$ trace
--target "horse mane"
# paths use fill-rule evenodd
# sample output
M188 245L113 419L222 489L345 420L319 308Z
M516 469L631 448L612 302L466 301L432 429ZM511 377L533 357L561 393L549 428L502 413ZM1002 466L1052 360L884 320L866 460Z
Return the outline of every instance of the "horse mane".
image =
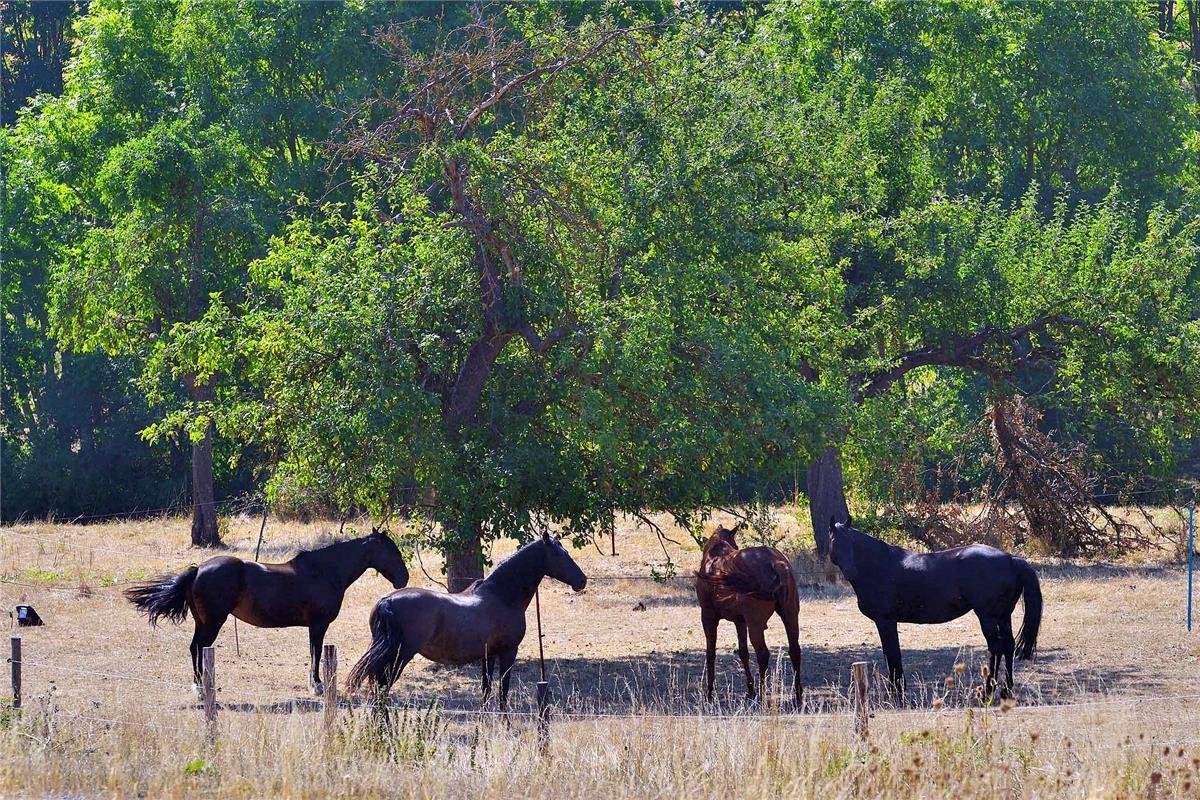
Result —
M475 581L467 588L475 588L478 584L486 582L497 576L513 570L516 565L516 560L525 552L540 542L540 538L535 538L531 541L526 543L517 549L514 553L497 563L489 574L483 578Z
M311 560L313 556L323 555L328 551L342 546L348 544L362 541L369 537L347 537L335 538L322 544L299 548L296 554L292 557L291 562L298 564L303 564Z

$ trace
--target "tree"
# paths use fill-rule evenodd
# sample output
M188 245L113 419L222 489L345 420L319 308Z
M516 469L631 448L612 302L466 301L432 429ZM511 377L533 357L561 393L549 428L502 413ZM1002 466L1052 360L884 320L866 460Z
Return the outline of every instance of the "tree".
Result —
M46 190L69 195L75 240L53 267L52 315L59 340L69 347L137 358L141 391L166 414L145 432L151 440L184 432L192 446L193 543L210 546L218 542L212 444L220 412L240 390L231 342L211 330L238 315L249 262L259 255L297 193L321 192L325 187L317 144L328 135L337 114L331 110L370 69L370 60L357 62L354 45L374 11L334 6L281 3L131 4L94 3L81 26L79 57L67 74L65 96L46 105L39 115Z
M45 167L35 146L44 133L37 119L45 96L61 93L63 68L72 40L74 26L86 3L4 3L3 8L4 81L2 86L5 130L0 135L0 199L3 223L4 265L1 289L0 406L5 410L0 421L0 484L3 488L2 520L27 515L88 516L173 505L180 489L171 478L178 460L175 452L152 451L137 435L153 419L130 385L136 372L127 360L109 358L105 354L61 352L51 335L47 304L47 278L52 265L72 243L74 229L68 192L44 190Z
M430 30L415 23L382 30L376 40L395 60L399 86L361 106L347 124L340 157L362 164L355 207L298 222L255 270L263 311L253 322L253 354L269 412L260 429L287 442L283 481L325 485L382 511L422 499L441 528L452 591L482 574L482 542L499 535L525 536L539 514L583 536L609 524L614 513L668 510L684 520L721 500L731 475L778 464L814 422L805 385L796 376L795 353L811 348L812 329L794 326L785 309L812 290L806 274L776 270L767 255L776 243L753 210L766 196L758 165L739 170L741 143L722 138L745 108L712 117L730 50L700 71L677 57L699 45L727 46L698 21L677 39L658 40L644 23L602 17L570 25L542 11L509 10L442 31L428 51L411 44Z
M976 268L991 261L967 257L951 272L932 268L943 258L946 231L919 227L921 235L899 239L915 219L964 214L957 195L976 197L1000 219L1019 206L1021 219L1042 215L1034 227L1069 218L1075 204L1084 221L1111 191L1137 202L1121 210L1135 220L1162 198L1179 204L1189 157L1188 96L1179 90L1184 67L1137 5L1096 7L1047 4L881 4L847 7L815 3L774 8L759 28L764 45L779 56L803 91L826 91L831 81L841 82L846 96L903 97L888 125L900 135L869 135L869 161L885 165L881 198L832 249L840 257L845 281L841 337L823 364L812 364L814 379L844 386L847 417L831 426L828 449L809 468L810 502L817 545L822 550L828 518L847 509L839 448L873 410L871 399L904 388L902 379L917 370L971 370L992 388L968 381L961 388L985 397L997 387L1018 386L1034 366L1021 361L1043 340L1081 342L1106 328L1099 309L1128 314L1149 343L1177 335L1185 320L1176 316L1162 329L1132 303L1118 312L1081 287L1076 297L1046 296L1060 274L1074 274L1078 266L1049 256L1034 263L1019 287ZM1154 412L1176 407L1171 386L1140 387ZM1147 234L1135 224L1119 234L1125 248ZM862 113L859 130L887 132L872 114ZM1088 323L1077 329L1063 320L1064 304ZM1186 249L1191 227L1180 221L1175 247ZM1039 367L1058 363L1058 354L1037 351ZM1118 268L1093 259L1096 271ZM1183 280L1176 288L1191 293L1195 286ZM969 405L969 393L952 402ZM988 315L1009 307L998 319ZM987 206L989 196L1003 205Z
M0 124L11 126L16 120L17 111L36 95L43 92L55 95L61 93L63 66L69 53L71 27L88 6L85 0L50 3L37 3L30 0L10 0L0 4L0 51L4 54L3 79L0 83L0 105L3 109L4 117Z

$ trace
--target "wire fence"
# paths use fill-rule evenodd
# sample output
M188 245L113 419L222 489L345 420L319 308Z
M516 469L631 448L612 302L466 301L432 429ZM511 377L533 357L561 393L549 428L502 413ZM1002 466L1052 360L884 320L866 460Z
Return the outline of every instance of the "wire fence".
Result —
M968 711L1006 716L1052 712L1061 713L1091 708L1200 701L1200 692L1156 695L1133 695L1074 700L1059 703L958 705L904 709L873 708L872 715L878 719L929 718ZM652 710L604 711L554 710L555 718L580 721L613 719L630 720L721 721L782 721L821 724L845 718L849 710L818 712L771 713L741 711L732 713L707 710L697 707L692 711L673 713ZM7 662L57 674L73 675L192 691L196 686L191 682L70 666L23 657L14 662L10 657ZM259 705L276 709L289 706L298 711L318 710L323 707L320 698L281 697L280 691L258 691L242 688L230 692L220 689L222 707L228 710L261 710ZM407 704L390 701L386 706L391 710L413 713L432 713L454 717L536 717L536 710L520 709L509 710L448 708L437 704L436 699L425 705ZM377 703L353 697L342 698L340 705L352 708L379 708Z

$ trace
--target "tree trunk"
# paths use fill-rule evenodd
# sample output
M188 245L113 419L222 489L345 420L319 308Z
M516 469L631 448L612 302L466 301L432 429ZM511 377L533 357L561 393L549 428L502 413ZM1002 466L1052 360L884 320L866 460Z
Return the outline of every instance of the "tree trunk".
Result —
M191 532L192 545L200 547L216 547L221 545L216 515L213 465L212 440L212 424L210 420L207 425L203 439L193 443L192 454L192 486L193 516ZM192 391L193 400L197 402L211 402L213 395L211 386L198 384L194 381L189 381Z
M456 534L456 544L447 550L446 561L447 584L450 592L458 592L464 590L473 582L483 577L482 537L479 525L475 523L468 523L460 526Z
M1189 28L1189 38L1191 67L1190 75L1194 93L1198 102L1200 102L1200 0L1188 0L1187 5Z
M839 522L850 519L845 495L843 474L838 450L831 446L826 448L821 457L811 462L808 467L807 485L815 544L818 554L823 557L828 554L829 532L830 518L836 518Z

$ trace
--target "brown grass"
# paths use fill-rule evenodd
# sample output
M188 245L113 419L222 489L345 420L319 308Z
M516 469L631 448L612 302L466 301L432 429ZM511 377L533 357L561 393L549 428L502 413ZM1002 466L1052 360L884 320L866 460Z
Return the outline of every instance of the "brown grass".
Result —
M187 522L173 519L87 526L27 525L0 531L0 578L29 585L0 584L4 607L30 601L48 622L45 628L23 629L26 712L0 717L0 795L7 796L298 797L353 796L938 796L996 794L1023 796L1190 796L1196 794L1200 699L1157 700L1153 697L1192 694L1200 644L1182 628L1185 581L1178 566L1151 561L1134 565L1042 564L1046 611L1038 661L1017 665L1019 703L1015 709L980 708L974 696L984 643L972 617L941 626L902 626L901 637L917 711L893 712L878 695L869 748L853 742L843 694L852 660L883 666L874 630L843 586L826 584L820 564L803 559L802 643L805 648L806 714L795 715L774 696L760 706L745 706L731 625L722 626L718 667L720 720L699 701L703 640L688 578L698 555L687 533L658 520L681 545L665 544L682 578L659 583L643 577L663 569L664 555L653 533L629 520L619 525L615 558L590 546L575 553L593 582L582 596L554 583L542 588L546 654L558 710L549 757L539 756L533 734L523 717L508 725L475 713L478 671L442 669L419 660L408 669L393 696L405 708L389 732L366 709L343 710L336 735L326 740L306 685L306 637L300 629L272 631L239 626L240 656L229 624L217 642L221 734L210 748L191 692L187 648L191 623L150 630L112 584L176 569L205 556L187 547ZM371 572L354 585L327 641L338 644L343 675L369 642L365 621L372 603L390 587ZM283 560L298 545L336 532L336 524L268 524L263 560ZM536 650L532 629L524 644L513 689L515 706L531 709ZM252 556L259 520L231 520L229 541L236 555ZM783 539L801 543L801 528L785 508ZM778 686L781 636L777 624L768 631ZM422 552L425 568L437 577L440 561ZM414 563L413 584L430 583Z

